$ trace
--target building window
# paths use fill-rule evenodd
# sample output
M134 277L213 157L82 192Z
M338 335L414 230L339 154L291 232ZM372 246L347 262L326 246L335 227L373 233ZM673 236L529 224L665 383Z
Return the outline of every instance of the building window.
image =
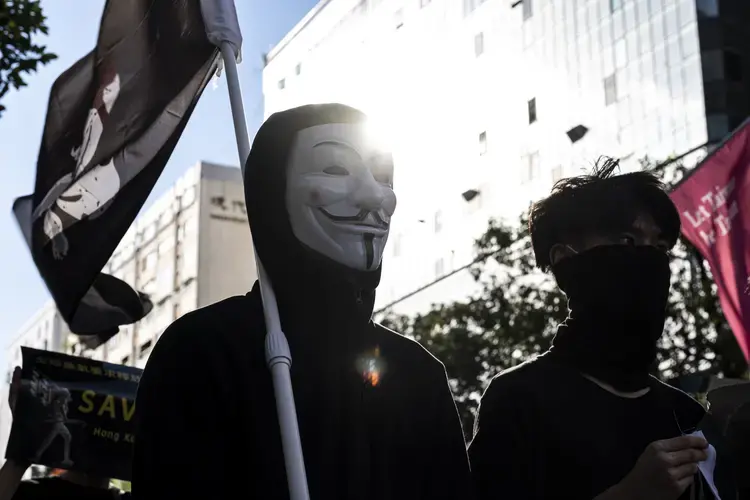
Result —
M121 253L121 257L123 261L126 261L130 259L133 255L135 251L135 246L132 244L128 244L122 249Z
M46 338L43 343L43 350L48 350L48 341Z
M615 75L613 74L604 79L605 105L608 106L615 103L617 100L617 89Z
M538 177L540 164L539 152L534 152L527 155L524 162L522 174L522 182L528 182L533 180Z
M533 0L522 0L522 12L523 20L525 21L529 19L533 16L533 3L532 5Z
M395 12L394 16L396 28L397 30L401 28L404 24L404 20L403 9L399 9Z
M444 274L444 263L442 257L435 262L435 266L434 270L435 274L435 278L439 278L443 276Z
M121 365L128 365L130 360L130 356L124 356L121 361Z
M143 238L144 242L147 242L154 238L154 237L156 233L156 225L154 224L149 224L145 230L144 229L144 234Z
M191 187L185 190L180 197L181 208L184 209L188 208L195 201L196 197L196 191L195 186L191 186Z
M732 82L742 82L742 58L738 53L731 51L724 51L723 57L724 61L724 74L727 81Z
M697 0L696 7L698 15L704 17L710 17L714 18L719 16L719 0Z
M619 9L621 9L623 0L609 0L610 12L613 13Z
M295 67L295 75L299 76L301 73L301 63L298 63Z
M702 68L703 78L704 82L710 82L724 79L725 77L726 71L724 67L725 60L722 51L718 50L706 50L701 53Z
M706 117L707 125L707 130L708 140L711 142L717 142L724 139L730 133L730 128L728 116L724 114L711 114Z
M168 211L164 212L160 217L158 222L159 228L162 228L166 226L171 222L173 213L171 209Z
M480 33L476 34L474 38L474 45L475 57L481 56L484 52L484 35L481 31Z
M157 248L157 255L166 255L171 252L174 248L174 241L171 237L161 242L160 242Z
M475 10L482 4L488 0L463 0L463 11L465 17L471 14Z
M487 135L486 131L484 131L479 134L479 151L480 155L482 155L486 154L488 148L487 147Z
M148 353L152 345L152 340L149 340L145 342L140 346L139 355L141 357Z
M420 0L420 8L424 8L425 7L432 2L430 1L432 0Z
M285 89L285 79L281 79L280 81L279 79L277 86L278 84L278 89L282 90Z
M442 213L441 211L437 211L434 216L434 231L435 233L439 233L441 231L442 227Z
M558 165L553 168L551 172L552 180L553 184L560 180L562 177L562 165Z
M402 235L400 234L396 234L392 244L393 250L393 255L394 257L398 257L400 255L401 251L402 239Z
M141 290L145 293L149 295L153 294L156 288L156 281L153 277L147 281L141 286Z
M141 271L146 272L152 270L156 266L157 258L157 254L154 252L147 254L142 260L141 263Z
M537 121L537 114L536 101L534 97L527 102L528 115L528 119L529 125Z

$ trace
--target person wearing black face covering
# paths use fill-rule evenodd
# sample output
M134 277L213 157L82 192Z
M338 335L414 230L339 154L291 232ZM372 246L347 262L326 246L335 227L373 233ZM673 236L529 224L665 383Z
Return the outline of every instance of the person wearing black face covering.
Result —
M371 318L383 249L395 203L392 157L366 138L366 116L351 107L335 104L303 106L272 115L258 131L245 170L245 197L254 243L276 294L282 328L292 351L291 377L311 500L464 500L469 498L470 479L468 459L460 421L442 364L417 343L374 323ZM288 490L272 379L264 357L265 325L258 282L247 296L235 297L183 316L163 333L148 361L138 389L132 491L135 499L197 498L206 499L288 499Z
M550 270L568 298L569 316L560 326L548 352L496 376L483 395L469 452L475 488L479 500L517 499L640 500L714 499L708 484L698 472L698 464L708 458L709 446L704 438L691 435L706 414L702 406L686 394L657 380L649 373L656 363L657 343L664 327L671 273L668 254L680 234L680 217L659 180L646 171L613 176L618 162L606 158L592 174L558 181L549 197L532 206L528 225L538 266Z

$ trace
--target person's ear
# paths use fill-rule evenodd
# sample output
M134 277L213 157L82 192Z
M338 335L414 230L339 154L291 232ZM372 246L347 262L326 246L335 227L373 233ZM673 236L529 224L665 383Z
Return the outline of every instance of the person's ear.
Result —
M572 248L569 246L559 243L552 246L549 253L549 260L551 265L554 265L563 259L571 256L575 254Z

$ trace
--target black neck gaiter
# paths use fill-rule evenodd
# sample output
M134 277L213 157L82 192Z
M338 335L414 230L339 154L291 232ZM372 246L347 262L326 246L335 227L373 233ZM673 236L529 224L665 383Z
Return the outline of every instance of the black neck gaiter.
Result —
M656 360L657 342L663 332L671 275L668 255L652 246L607 245L594 248L560 261L552 269L559 286L568 296L569 316L559 327L550 353L579 371L603 381L622 391L634 391L649 386L649 370Z

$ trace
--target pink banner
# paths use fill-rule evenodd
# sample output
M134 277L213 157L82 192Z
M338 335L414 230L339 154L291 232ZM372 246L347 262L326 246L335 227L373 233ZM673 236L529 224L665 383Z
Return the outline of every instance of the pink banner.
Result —
M700 252L708 262L718 288L718 293L724 314L737 339L746 359L750 360L750 296L747 291L750 275L750 120L737 130L678 185L670 195L681 216L682 233Z

